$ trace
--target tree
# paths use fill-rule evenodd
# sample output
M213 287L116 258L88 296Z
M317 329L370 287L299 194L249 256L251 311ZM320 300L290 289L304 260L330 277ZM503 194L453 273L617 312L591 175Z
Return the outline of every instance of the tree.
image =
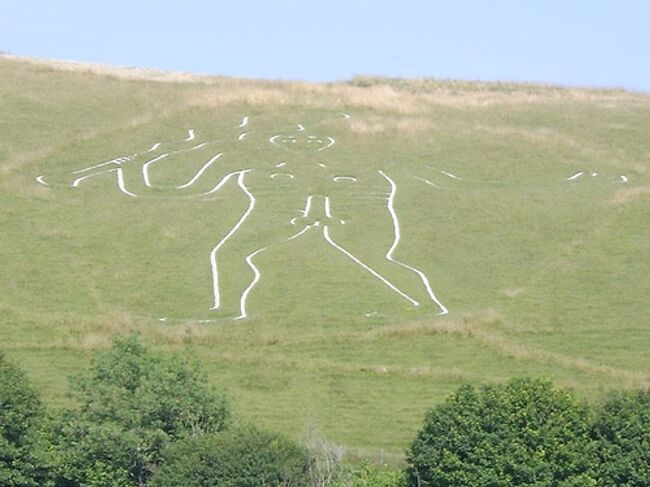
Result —
M495 486L529 485L542 486L586 486L595 485L593 473L593 443L589 437L588 408L569 394L552 388L549 382L529 379L516 379L505 385L485 386L479 392L470 386L463 386L445 402L428 413L422 428L407 453L408 466L407 471L408 485L415 487L470 486L484 485Z
M0 485L8 487L18 486L25 487L46 485L47 473L42 450L38 428L43 411L39 397L28 384L24 373L14 365L7 361L0 352Z
M150 482L153 487L255 487L306 487L309 482L309 456L306 450L278 434L265 432L252 427L231 429L226 432L184 439L165 449L161 466Z
M52 431L57 469L60 485L72 486L77 485L100 486L144 485L160 461L160 452L166 444L185 438L224 430L229 418L229 407L226 399L208 386L205 377L196 365L171 355L149 351L136 336L114 340L112 348L96 357L88 371L73 379L73 396L79 403L79 409L66 411L61 417Z
M623 392L613 393L602 406L593 424L592 435L597 442L599 485L606 486L614 486L645 487L650 486L650 391Z

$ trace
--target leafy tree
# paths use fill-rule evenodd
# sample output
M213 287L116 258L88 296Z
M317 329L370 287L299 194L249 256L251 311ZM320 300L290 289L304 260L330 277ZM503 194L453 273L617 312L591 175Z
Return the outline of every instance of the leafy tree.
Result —
M549 486L595 486L593 471L594 466L593 443L589 437L588 409L569 394L552 388L549 382L529 379L516 379L505 385L487 386L478 391L470 386L463 386L444 403L428 413L423 427L407 452L409 466L407 470L408 485L420 487L469 486L505 486L522 485Z
M43 410L38 395L28 386L24 373L5 359L4 355L0 352L0 485L8 487L18 486L25 487L46 485L47 473L38 433L39 421L43 414Z
M149 351L136 336L115 340L111 349L97 356L88 371L73 379L73 396L79 404L79 409L65 412L52 430L59 484L63 486L111 486L144 485L160 460L160 451L167 444L180 439L223 430L229 418L229 408L226 399L207 386L206 379L197 366L174 356Z
M598 444L599 485L606 486L614 486L645 487L650 486L650 391L636 391L634 392L621 392L611 395L601 408L594 422L592 433Z
M164 450L162 465L153 477L150 485L154 487L259 487L306 487L309 482L309 456L307 451L278 434L264 432L252 427L230 429L223 433L206 435L199 437L187 438L172 445Z

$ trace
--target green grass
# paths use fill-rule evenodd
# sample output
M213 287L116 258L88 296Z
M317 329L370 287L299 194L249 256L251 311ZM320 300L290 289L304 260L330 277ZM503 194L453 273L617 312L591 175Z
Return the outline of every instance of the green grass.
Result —
M119 71L106 75L0 58L0 346L22 364L51 406L67 404L67 376L88 363L93 349L106 347L112 336L139 331L152 346L194 356L203 362L213 382L227 390L240 416L298 437L312 427L363 456L399 455L417 430L426 411L462 383L496 382L520 375L544 376L594 401L610 388L647 386L650 381L648 309L650 290L649 220L650 96L620 91L571 90L545 86L365 79L325 86L222 79L179 82L125 79ZM222 149L226 154L199 179L200 189L208 190L230 171L253 167L245 182L258 199L254 214L219 253L224 310L212 312L209 252L245 212L249 201L232 180L211 201L178 198L172 186L187 181L206 160ZM218 137L222 142L160 162L151 176L164 187L145 190L139 178L139 161L122 165L128 188L142 196L136 200L119 193L113 175L99 176L70 189L70 172L122 155L145 151L157 140L166 148L184 148L188 128L196 129L196 143ZM289 243L280 243L301 228L287 223L304 205L307 194L330 195L334 215L348 224L331 226L334 239L424 304L416 309L325 242L318 228ZM403 235L394 257L424 271L451 314L440 318L415 275L383 259L394 238L385 200L358 197L390 189L377 170L384 170L398 185L396 208ZM284 151L268 143L270 135L295 132L302 123L310 134L335 137L336 145L324 152L309 151L307 142L295 143L300 150ZM243 258L271 243L254 261L263 276L248 298L249 319L235 322L240 294L253 277ZM297 181L269 178L279 161L286 161ZM355 194L350 183L332 183L333 175L356 176L367 185ZM237 143L242 116L249 115L248 137ZM581 169L589 173L573 183L564 180ZM39 186L33 178L43 173L52 186ZM437 190L412 176L428 179L446 188ZM462 176L461 182L439 174L440 169ZM338 112L350 112L349 123Z

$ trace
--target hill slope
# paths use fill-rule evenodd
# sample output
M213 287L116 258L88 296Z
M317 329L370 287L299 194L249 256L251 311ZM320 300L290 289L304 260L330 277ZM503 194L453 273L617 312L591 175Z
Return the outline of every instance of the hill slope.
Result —
M425 410L462 382L500 381L515 375L543 375L595 399L605 388L646 386L650 380L648 310L650 290L649 220L650 96L620 91L571 90L548 86L369 79L325 85L236 80L32 61L0 56L0 186L3 195L0 216L0 334L3 348L20 361L53 404L65 402L65 375L87 362L90 349L106 346L112 335L137 331L162 348L180 350L204 360L214 381L224 387L247 417L297 436L313 425L334 441L372 453L380 449L399 454L418 426Z

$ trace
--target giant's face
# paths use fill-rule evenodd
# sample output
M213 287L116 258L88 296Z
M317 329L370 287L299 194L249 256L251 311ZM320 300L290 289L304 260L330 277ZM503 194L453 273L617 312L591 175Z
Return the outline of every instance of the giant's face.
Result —
M292 135L279 134L272 137L269 140L273 145L290 150L316 152L321 152L335 144L335 140L331 137L327 136L305 135L300 134Z

